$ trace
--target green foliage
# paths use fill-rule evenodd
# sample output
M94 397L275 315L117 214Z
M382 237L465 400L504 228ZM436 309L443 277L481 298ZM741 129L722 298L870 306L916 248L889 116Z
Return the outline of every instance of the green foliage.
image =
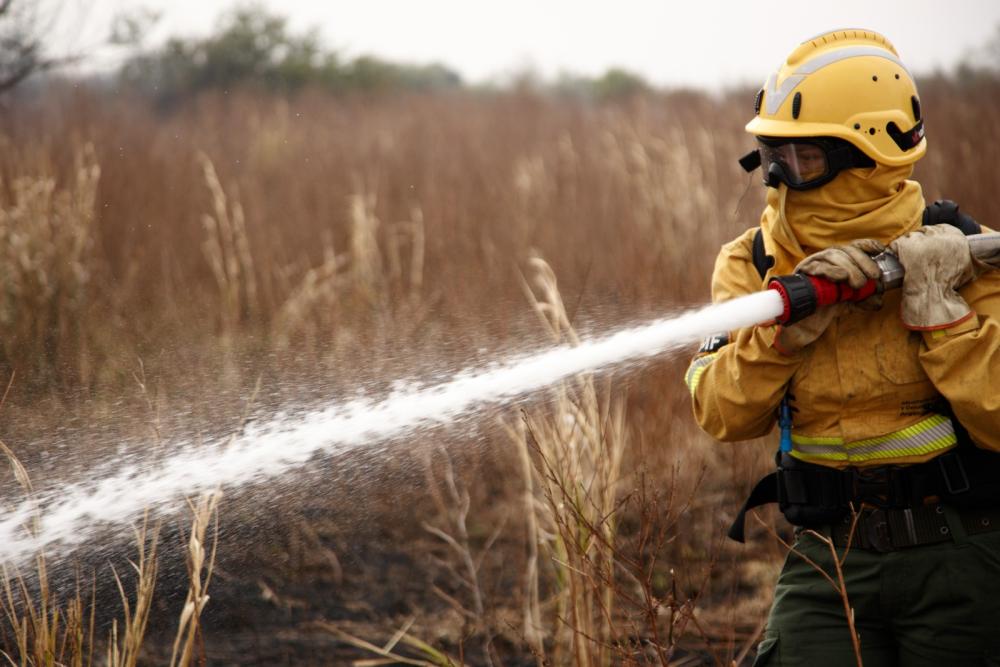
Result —
M640 76L620 68L610 68L601 76L594 78L564 74L559 77L553 87L554 92L560 95L576 98L593 99L603 101L623 99L651 91L651 86Z
M336 53L325 49L315 29L299 35L290 31L286 19L268 13L260 7L244 7L226 16L212 36L196 39L172 38L159 50L136 54L127 61L120 71L121 78L127 85L152 95L162 103L172 103L206 90L228 90L241 86L257 86L280 92L290 92L309 85L322 87L335 92L437 89L461 86L460 76L441 65L414 66L391 63L368 55L343 63Z
M611 68L593 82L592 86L594 95L599 99L612 99L630 97L648 91L649 87L643 78L620 68Z

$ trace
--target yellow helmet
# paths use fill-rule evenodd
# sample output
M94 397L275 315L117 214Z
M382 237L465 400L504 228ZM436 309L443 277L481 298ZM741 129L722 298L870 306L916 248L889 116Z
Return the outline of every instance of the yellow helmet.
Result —
M899 59L897 51L884 36L869 30L847 29L828 32L803 42L788 57L779 70L771 75L755 99L755 117L745 126L748 132L759 137L785 138L808 137L833 137L847 141L876 162L891 166L910 164L921 158L927 150L919 100L913 77Z

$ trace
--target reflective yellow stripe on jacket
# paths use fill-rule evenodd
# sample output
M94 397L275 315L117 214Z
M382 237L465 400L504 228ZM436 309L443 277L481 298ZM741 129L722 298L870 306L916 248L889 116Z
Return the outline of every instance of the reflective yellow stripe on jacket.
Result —
M884 459L923 455L949 448L957 444L957 437L951 419L942 415L934 415L906 428L886 435L845 443L841 438L827 437L812 437L792 433L793 456L806 461L834 461L859 463Z
M701 376L708 365L717 357L718 353L716 352L697 357L693 360L688 369L685 376L685 382L693 398Z

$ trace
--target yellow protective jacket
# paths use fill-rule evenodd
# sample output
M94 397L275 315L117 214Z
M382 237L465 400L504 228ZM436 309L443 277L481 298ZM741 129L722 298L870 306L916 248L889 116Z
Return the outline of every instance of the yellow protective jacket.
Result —
M846 309L813 344L792 355L783 355L773 347L776 326L761 326L729 332L729 342L716 351L696 355L686 374L697 422L707 433L724 442L762 437L775 427L780 400L790 392L793 408L792 455L803 460L838 467L915 463L930 459L953 447L958 441L948 407L979 447L1000 451L1000 272L985 274L959 291L978 315L948 330L916 333L903 327L899 317L900 290L886 292L881 310ZM849 170L823 188L802 192L770 189L761 227L767 252L776 262L763 281L752 260L753 228L723 247L716 262L711 288L714 303L763 289L770 276L790 273L802 258L822 248L866 237L888 242L918 226L925 206L919 184L906 180L910 168L877 168L873 170Z

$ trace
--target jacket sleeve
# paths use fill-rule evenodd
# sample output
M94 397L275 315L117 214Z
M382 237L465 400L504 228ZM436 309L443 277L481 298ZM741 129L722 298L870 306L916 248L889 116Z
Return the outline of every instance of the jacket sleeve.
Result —
M948 329L922 333L927 348L921 352L921 364L937 389L949 402L958 420L981 448L1000 451L1000 344L1000 273L990 271L958 291L975 312L976 316Z
M802 361L802 352L786 357L772 347L776 326L756 326L729 333L727 342L717 349L704 350L692 361L685 378L692 397L694 415L699 426L716 439L730 441L750 439L768 434L776 422L776 411L790 380ZM750 230L740 238L723 247L716 261L712 283L713 302L721 302L760 290L764 287L752 260L752 240L755 230Z

